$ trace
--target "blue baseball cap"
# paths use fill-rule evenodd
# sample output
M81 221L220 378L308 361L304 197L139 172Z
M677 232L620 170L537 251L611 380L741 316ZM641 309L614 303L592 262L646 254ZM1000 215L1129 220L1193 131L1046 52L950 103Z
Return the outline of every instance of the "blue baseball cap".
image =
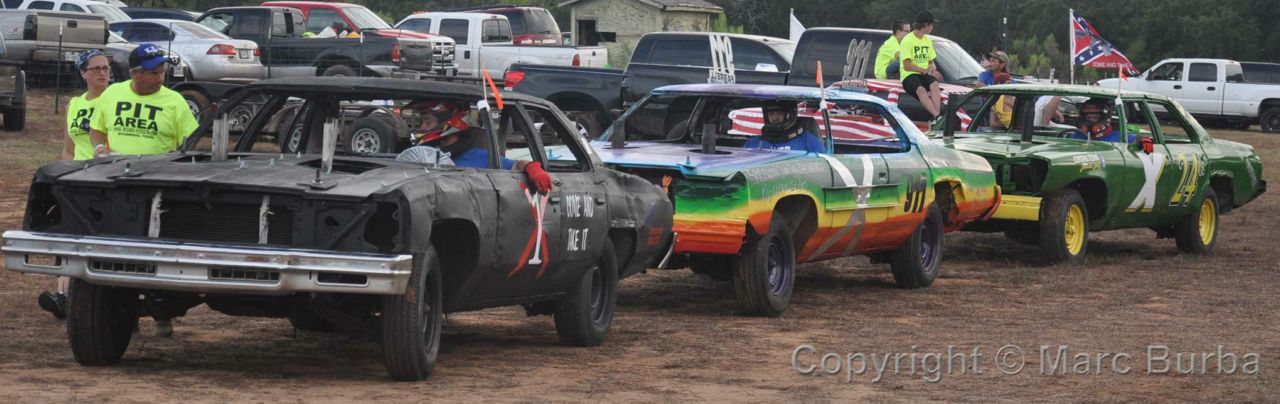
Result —
M143 69L150 70L162 65L168 60L166 52L154 44L143 44L130 53L129 62L130 67L142 67Z

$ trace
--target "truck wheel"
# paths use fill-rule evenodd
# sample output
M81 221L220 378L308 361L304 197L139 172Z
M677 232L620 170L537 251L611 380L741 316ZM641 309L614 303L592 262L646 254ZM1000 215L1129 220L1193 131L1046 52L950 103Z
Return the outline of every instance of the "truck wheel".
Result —
M892 251L890 255L891 270L898 287L911 289L928 287L935 280L940 271L944 226L941 213L936 206L931 206L922 222L915 230L904 244Z
M717 281L732 281L734 272L732 256L722 255L696 255L689 258L689 267L693 272Z
M1078 191L1072 188L1068 188L1059 192L1048 200L1042 207L1040 216L1040 245L1050 264L1065 263L1069 265L1083 265L1088 242L1089 219L1087 207Z
M570 293L556 304L554 318L557 333L562 344L574 346L598 346L604 341L611 325L616 305L619 268L612 240L606 238L600 256Z
M365 154L380 153L390 153L395 149L397 138L397 128L385 118L376 116L368 116L356 120L351 126L346 136L347 142L347 151L351 153Z
M1264 132L1275 133L1280 133L1280 106L1272 106L1262 114L1260 118L1260 124L1261 128Z
M404 381L426 380L430 375L436 362L439 349L441 326L443 319L443 296L439 260L433 248L429 249L415 260L416 267L413 271L404 295L382 297L382 343L385 367L392 379Z
M763 236L748 245L744 254L734 257L734 287L741 309L747 314L777 317L783 314L788 305L794 285L795 254L792 230L786 217L774 211L770 223L769 231Z
M198 122L204 117L200 114L203 112L209 107L210 103L207 96L196 90L191 89L180 92L187 105L191 110L192 114L196 117Z
M1174 228L1176 244L1179 250L1189 253L1206 255L1211 254L1216 241L1219 207L1217 196L1214 190L1208 189L1199 208L1180 222Z
M13 109L8 109L3 112L4 128L9 131L22 131L25 127L25 106L19 106Z
M323 71L322 76L333 77L353 77L357 76L355 69L346 65L339 64L330 66Z
M131 295L118 289L97 285L78 279L71 279L69 290L69 306L67 320L67 333L74 357L82 366L99 366L119 363L129 344L132 334L137 328L138 316L129 298Z
M584 138L589 140L594 139L600 135L603 130L599 121L600 112L580 112L574 114L572 119L580 131Z

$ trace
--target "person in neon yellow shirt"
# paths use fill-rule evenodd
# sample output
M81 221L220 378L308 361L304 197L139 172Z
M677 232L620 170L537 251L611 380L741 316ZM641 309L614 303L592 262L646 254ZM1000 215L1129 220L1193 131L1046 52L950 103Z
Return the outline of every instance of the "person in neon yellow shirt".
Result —
M89 123L95 111L94 107L98 99L110 84L111 74L108 56L97 50L87 50L81 54L76 64L81 76L86 81L86 92L71 99L68 106L66 120L67 136L64 140L64 146L60 158L64 160L85 160L93 158L93 147L89 138Z
M131 53L129 59L131 80L112 85L104 91L97 103L97 111L91 121L91 136L96 156L112 153L133 155L162 154L176 150L183 140L198 127L198 123L181 95L163 86L168 58L162 50L151 44L144 44Z
M936 53L933 42L929 37L936 21L931 13L926 10L917 15L913 28L913 32L905 36L900 45L902 84L905 92L917 98L926 109L935 119L940 115L941 103L941 92L939 83L943 78L935 63Z
M93 158L93 148L89 139L89 121L94 114L96 101L111 82L109 59L100 51L91 49L81 53L75 65L86 84L87 92L71 99L67 108L66 123L66 134L63 149L60 155L60 160L87 160ZM65 319L68 301L67 294L69 278L61 276L56 279L56 292L44 291L37 298L37 305L59 319Z
M899 78L900 60L899 50L902 39L911 32L910 25L904 20L895 20L893 23L892 34L881 46L878 51L875 63L875 70L874 75L876 79Z

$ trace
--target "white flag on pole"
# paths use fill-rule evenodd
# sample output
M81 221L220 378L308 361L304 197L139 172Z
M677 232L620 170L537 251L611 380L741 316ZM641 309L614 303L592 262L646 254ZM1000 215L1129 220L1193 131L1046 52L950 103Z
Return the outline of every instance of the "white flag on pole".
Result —
M805 30L805 28L801 22L794 16L794 9L790 9L789 32L789 40L797 42L799 41L800 37Z

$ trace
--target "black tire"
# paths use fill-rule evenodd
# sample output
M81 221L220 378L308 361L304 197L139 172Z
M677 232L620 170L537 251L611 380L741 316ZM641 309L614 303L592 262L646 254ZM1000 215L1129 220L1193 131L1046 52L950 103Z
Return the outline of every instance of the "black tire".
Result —
M694 255L689 258L689 267L693 272L717 281L732 281L734 276L733 257L726 255Z
M611 324L616 306L619 269L616 255L612 241L606 238L601 255L569 294L557 302L554 314L556 329L560 342L565 345L583 347L600 345L606 338Z
M1075 188L1066 188L1047 199L1042 206L1040 216L1040 245L1048 262L1052 264L1064 263L1070 265L1080 265L1084 263L1088 245L1089 212L1080 193ZM1069 240L1072 244L1068 245Z
M71 279L68 299L67 334L74 357L82 366L100 366L114 364L119 362L127 348L133 333L137 329L138 317L133 302L129 300L130 294L119 289L95 285L79 279Z
M392 153L396 148L398 139L396 127L389 119L379 116L367 116L358 119L349 127L345 136L346 150L350 153L362 154L379 153Z
M198 90L190 89L179 92L187 103L188 107L193 109L193 114L197 119L197 121L202 121L207 114L204 114L210 105L208 97Z
M599 112L580 112L572 115L572 120L585 132L583 135L586 140L594 139L600 135L603 127L599 117L603 114Z
M1244 121L1240 121L1232 123L1231 126L1233 129L1241 131L1248 131L1252 125L1251 121L1246 120Z
M940 271L943 242L944 224L940 210L935 206L931 206L924 219L904 244L893 250L890 255L891 270L898 287L911 289L928 287L936 278Z
M1260 119L1260 124L1261 128L1264 132L1275 133L1280 133L1280 106L1272 106L1261 114Z
M1176 244L1179 250L1187 253L1207 255L1212 254L1217 237L1219 224L1220 203L1213 189L1207 189L1202 202L1194 211L1174 227ZM1205 213L1211 215L1206 218Z
M330 66L323 71L321 76L332 77L356 77L357 73L355 69L346 65L337 64Z
M13 109L8 109L3 112L3 117L4 129L8 131L22 131L25 127L25 106L19 106Z
M439 260L433 248L429 248L426 252L415 259L415 268L403 295L382 297L382 343L385 367L393 380L409 381L425 380L431 375L439 352L441 327L443 320L443 295Z
M743 254L734 257L734 289L741 309L745 314L773 317L778 317L784 313L788 305L794 287L795 257L795 249L791 227L786 217L774 211L771 220L769 230L766 234L748 243Z

